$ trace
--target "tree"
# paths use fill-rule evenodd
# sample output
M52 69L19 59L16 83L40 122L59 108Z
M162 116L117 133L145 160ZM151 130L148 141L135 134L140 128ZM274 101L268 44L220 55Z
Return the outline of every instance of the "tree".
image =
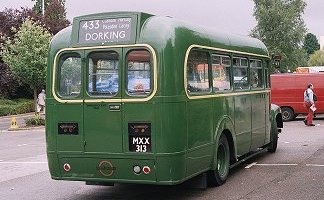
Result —
M44 17L44 23L45 25L52 34L54 35L61 30L69 25L70 23L66 18L66 10L62 1L58 0L51 0L46 9Z
M32 10L40 16L42 16L42 20L41 20L47 28L50 33L54 35L61 30L66 27L70 25L70 22L66 19L66 15L65 0L44 0L44 5L45 9L44 17L42 14L42 0L31 0L36 2Z
M307 33L307 35L305 36L303 48L305 49L308 55L308 57L315 52L315 51L320 49L320 45L315 35L311 33Z
M324 66L324 51L322 50L318 50L316 51L312 54L311 54L309 59L308 61L308 65L311 66Z
M34 11L38 14L42 14L42 2L43 0L30 0L36 3L35 4L33 7L33 11ZM52 0L44 0L44 1L44 8L45 12L48 6ZM59 0L60 2L63 6L64 8L65 4L65 0Z
M31 9L25 8L21 8L21 10L15 9L6 9L0 13L0 48L5 41L5 40L13 38L15 33L11 27L13 27L16 29L20 27L23 22L29 17L35 20L41 19ZM10 69L3 61L1 57L0 58L0 96L7 98L28 97L33 95L29 90L24 89L27 87L26 84L22 83L19 78L15 77L12 73Z
M47 63L48 46L52 36L48 31L41 26L29 19L27 19L16 33L13 40L8 39L3 45L2 50L0 54L5 62L9 66L11 70L16 76L20 77L22 81L29 85L33 91L35 104L35 110L36 112L37 94L37 90L45 86L46 69ZM14 27L12 31L16 31Z
M306 65L306 51L302 48L302 44L306 31L306 27L302 17L306 4L303 0L254 0L255 5L254 10L254 17L256 18L257 24L251 32L251 36L255 37L263 41L268 48L270 54L281 54L283 63L286 65L284 70L293 70L297 67Z

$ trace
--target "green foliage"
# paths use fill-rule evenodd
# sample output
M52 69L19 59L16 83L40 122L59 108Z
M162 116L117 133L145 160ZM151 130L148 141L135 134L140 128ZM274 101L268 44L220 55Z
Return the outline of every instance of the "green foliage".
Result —
M12 115L26 113L35 111L34 110L34 101L30 99L22 99L12 100L4 99L0 99L0 116Z
M309 66L324 66L324 52L323 50L319 50L314 53L315 54L310 55L310 57L308 63Z
M35 2L35 5L33 7L33 11L34 11L39 14L42 14L42 2L43 0L30 0ZM44 1L45 11L52 0L44 0ZM65 5L65 0L58 0L64 5Z
M44 126L45 124L45 120L38 115L35 115L33 118L25 119L25 123L27 127L34 126Z
M35 12L32 10L27 8L15 9L6 9L2 12L0 12L0 47L10 47L7 45L15 44L15 37L17 37L17 31L27 19L34 21L34 24L43 24L49 32L53 35L69 25L71 23L66 19L65 4L65 0L45 0L46 7L44 17L41 13L41 0L32 0L36 2L33 10L37 11L36 7L40 7L40 12ZM27 85L25 79L26 76L19 77L17 73L13 71L11 64L3 60L1 49L0 50L0 97L13 98L32 96L34 91L29 90L28 87L32 87L31 84ZM22 47L20 52L11 51L10 53L16 58L25 51L25 61L33 62L33 65L21 63L22 66L27 66L22 68L25 72L29 70L26 67L40 68L39 63L34 62L36 57L31 57L29 58L27 54L40 55L38 56L43 58L38 60L45 64L47 55L43 57L46 53L44 49L39 46L37 47L27 45L28 49ZM47 38L35 37L35 34L28 36L33 44L48 42ZM41 72L40 81L43 81L45 74ZM46 83L43 82L38 82L39 88ZM28 76L29 77L36 75L33 69L33 73ZM22 60L17 60L17 64ZM46 49L47 51L47 44Z
M307 33L307 36L306 34L304 42L303 47L306 51L308 55L308 58L310 54L312 54L316 51L320 49L320 45L315 35L311 33Z
M70 23L66 18L66 13L64 5L61 0L51 0L46 9L44 17L44 22L49 31L54 35L55 34L61 30L69 25Z
M30 1L35 1L35 4L32 9L34 9L32 10L38 14L42 14L42 2L43 0L32 0ZM50 1L51 0L44 0L44 6L45 8L43 9L46 9L47 6Z
M2 50L0 54L5 62L9 66L11 70L16 76L20 77L22 81L29 85L32 89L36 89L40 88L45 85L45 81L47 61L48 48L51 37L51 34L47 31L43 27L28 19L22 24L22 25L15 35L15 38L12 40L8 39L4 44Z
M254 0L255 5L254 10L254 16L257 22L257 26L252 31L250 35L263 41L268 48L270 55L274 53L282 55L282 60L285 66L283 66L283 72L288 69L292 70L299 66L303 66L307 63L305 50L302 48L302 44L306 31L306 27L302 17L306 4L303 0Z
M26 8L21 8L20 10L16 9L6 9L0 13L0 48L4 42L9 38L11 39L14 38L15 33L17 33L12 30L18 29L21 25L28 17L33 18L33 20L37 20L41 19L31 10ZM3 61L1 57L0 58L0 96L7 98L13 98L26 97L32 95L31 91L28 89L26 90L29 86L21 82L21 80L13 74L9 67Z

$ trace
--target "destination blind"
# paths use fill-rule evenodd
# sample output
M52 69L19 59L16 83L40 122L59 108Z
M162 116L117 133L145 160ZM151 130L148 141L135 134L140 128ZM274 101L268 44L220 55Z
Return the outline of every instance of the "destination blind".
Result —
M131 37L132 29L132 18L114 18L94 20L88 20L80 21L78 43L83 43L88 44L93 43L122 42L126 42L130 41Z

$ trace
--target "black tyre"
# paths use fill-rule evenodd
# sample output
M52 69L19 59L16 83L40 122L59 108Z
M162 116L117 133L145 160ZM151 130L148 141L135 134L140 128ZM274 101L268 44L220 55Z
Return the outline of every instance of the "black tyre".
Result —
M227 179L229 173L230 157L229 145L226 136L222 134L218 142L216 152L216 169L208 172L208 185L215 186L219 186L225 183Z
M281 108L282 116L283 121L290 121L294 119L295 118L295 114L294 112L291 108L287 107L283 107Z
M274 122L271 128L271 141L269 145L267 150L269 151L267 152L274 153L276 151L278 143L278 136L279 132L278 131L277 124L278 123Z

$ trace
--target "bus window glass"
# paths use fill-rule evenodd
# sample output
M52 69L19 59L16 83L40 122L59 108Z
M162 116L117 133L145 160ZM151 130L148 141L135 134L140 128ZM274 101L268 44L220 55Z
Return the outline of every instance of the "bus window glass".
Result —
M233 58L233 70L234 86L235 90L244 90L249 88L248 78L248 74L247 59L243 58ZM235 62L235 66L234 64Z
M231 63L230 58L229 56L224 56L220 57L222 58L222 65L229 66L230 66Z
M152 83L151 76L152 72L151 63L151 58L150 53L146 50L131 50L127 55L126 62L127 60L127 91L129 95L146 95L150 93L151 93L152 88L151 87L151 81Z
M269 67L268 62L264 62L265 66L266 66L265 69L265 77L264 75L265 79L265 86L266 88L270 88L270 76L268 67L268 65Z
M264 82L262 70L262 65L260 60L250 60L250 82L251 88L263 88Z
M240 58L233 57L235 58L232 59L233 63L233 67L237 67L240 66Z
M74 97L79 96L81 88L81 58L78 54L74 54L72 55L64 55L60 57L58 71L59 69L58 86L58 94L63 97Z
M118 53L113 51L109 52L95 52L90 54L88 60L88 86L87 90L88 94L93 95L109 96L113 96L117 94L119 86L119 57Z
M221 91L231 90L230 79L230 57L226 56L217 55L213 55L212 58L212 66L213 84L213 88L214 92ZM221 65L219 61L222 60Z
M249 66L248 65L248 60L244 58L241 58L240 61L240 66L245 67Z
M208 64L208 53L206 52L195 51L191 51L188 58L187 67L187 89L189 93L194 93L201 92L205 93L210 91L209 81Z

